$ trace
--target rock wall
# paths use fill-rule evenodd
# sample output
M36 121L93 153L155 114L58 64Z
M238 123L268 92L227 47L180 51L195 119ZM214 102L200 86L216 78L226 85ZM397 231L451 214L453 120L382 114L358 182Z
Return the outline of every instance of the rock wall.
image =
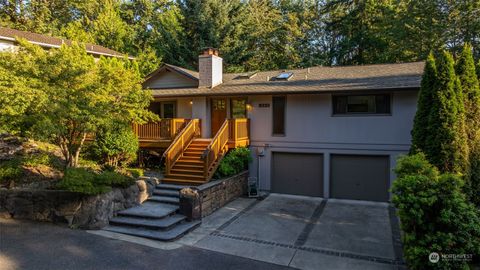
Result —
M141 203L149 197L158 183L157 178L144 178L136 182L136 184L124 189L115 188L111 191L104 194L93 196L89 196L77 193L65 191L55 190L0 189L0 217L6 218L25 219L40 221L58 222L67 223L71 228L92 229L98 229L107 225L109 220L116 212L136 205Z
M247 187L248 171L246 171L231 177L210 182L205 184L198 187L197 188L200 196L199 196L201 208L201 216L204 217L209 215L229 202L243 195L247 194Z

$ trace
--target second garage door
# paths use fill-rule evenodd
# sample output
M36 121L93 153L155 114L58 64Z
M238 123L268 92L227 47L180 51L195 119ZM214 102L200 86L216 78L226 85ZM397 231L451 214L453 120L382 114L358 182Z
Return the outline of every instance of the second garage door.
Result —
M331 155L331 173L330 189L332 198L360 200L387 202L389 198L388 190L389 188L389 156L352 155Z
M274 152L272 155L272 172L271 191L277 193L311 196L318 196L323 197L323 154L292 153Z

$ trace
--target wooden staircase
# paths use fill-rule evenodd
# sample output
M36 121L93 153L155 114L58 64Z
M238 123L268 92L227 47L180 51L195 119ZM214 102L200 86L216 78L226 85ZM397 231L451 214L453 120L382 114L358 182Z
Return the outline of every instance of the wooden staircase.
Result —
M249 123L248 119L226 119L213 138L209 139L200 139L200 121L192 118L180 132L166 151L163 156L165 159L165 177L161 183L180 185L187 185L191 186L200 185L209 181L223 158L229 149L248 145L249 139Z
M202 156L205 151L210 144L213 139L193 139L192 141L185 150L180 158L175 162L169 172L162 181L163 183L172 184L180 184L199 185L205 183L204 166L204 162Z

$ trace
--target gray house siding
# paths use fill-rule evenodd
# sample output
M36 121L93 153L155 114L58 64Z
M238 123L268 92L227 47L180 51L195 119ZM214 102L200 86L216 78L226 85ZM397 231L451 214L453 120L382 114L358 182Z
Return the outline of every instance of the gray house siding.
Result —
M285 120L285 134L281 136L272 135L273 118L272 95L248 96L248 102L252 107L247 113L250 120L250 146L254 160L250 166L250 176L259 178L260 190L273 191L272 169L275 165L272 160L275 153L317 154L323 156L323 197L332 198L336 194L331 194L332 186L332 178L336 177L331 173L333 155L355 155L364 156L367 161L369 156L385 156L389 166L388 188L396 176L390 169L395 167L397 157L409 151L411 137L410 133L413 123L413 119L416 111L417 91L398 91L388 93L391 97L391 113L387 115L333 115L332 94L306 94L286 95ZM210 97L177 98L179 117L192 118L199 118L202 122L202 137L208 138L212 136L210 129ZM387 194L376 196L380 198L391 196ZM226 97L228 107L230 103L230 97ZM227 117L230 117L230 109L227 108Z
M307 95L287 95L286 107L285 136L272 136L272 115L271 96L251 96L249 101L253 108L248 114L251 121L251 147L254 159L250 167L250 174L259 178L260 189L268 191L272 190L272 152L279 152L323 154L324 192L324 197L331 198L330 191L330 157L335 154L389 156L390 168L395 167L395 162L398 156L408 152L411 138L410 133L416 108L417 92L413 91L392 92L391 115L337 116L332 115L332 98L331 94ZM389 187L395 177L394 173L390 171ZM263 152L263 156L257 154Z
M170 88L193 87L197 87L198 83L193 80L186 77L175 72L165 70L160 73L153 78L150 79L145 87L153 89Z

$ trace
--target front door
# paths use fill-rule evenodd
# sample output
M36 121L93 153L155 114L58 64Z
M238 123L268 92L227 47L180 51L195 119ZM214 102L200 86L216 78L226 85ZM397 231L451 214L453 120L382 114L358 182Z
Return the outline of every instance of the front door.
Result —
M212 136L213 138L222 125L225 120L227 116L226 99L224 98L215 98L217 99L212 99L211 122Z

